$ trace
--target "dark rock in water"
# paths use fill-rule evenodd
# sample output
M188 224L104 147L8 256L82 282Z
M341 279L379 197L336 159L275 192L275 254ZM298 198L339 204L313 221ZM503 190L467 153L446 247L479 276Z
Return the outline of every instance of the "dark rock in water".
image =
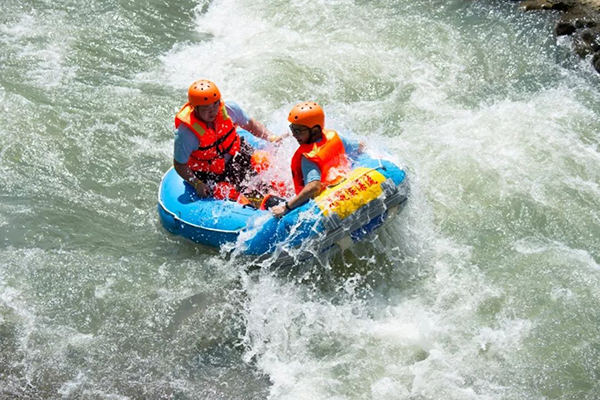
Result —
M573 35L573 43L575 52L581 57L584 58L599 51L600 49L600 30L597 28L591 28L578 31Z
M594 29L589 29L582 32L581 36L584 41L589 45L593 52L597 52L600 51L600 28L592 28Z
M574 33L576 31L576 27L573 24L559 21L556 26L555 29L555 35L558 36L570 35Z
M520 8L526 11L535 10L557 10L563 12L558 20L554 31L556 36L573 35L573 40L574 50L580 57L584 58L592 54L595 54L592 62L596 70L600 72L600 33L600 0L527 0L520 3Z
M577 29L588 28L596 27L598 24L598 17L596 16L584 15L586 16L578 17L575 21L575 26Z
M581 36L577 35L574 35L573 40L574 51L579 57L584 58L589 55L593 53L592 52L589 46L582 40Z
M599 72L600 74L600 53L595 53L595 54L592 60L592 63L597 72Z
M574 0L568 1L570 0L527 0L521 2L520 6L523 10L527 11L536 10L554 10L565 11L569 10L575 6L576 2Z
M555 32L556 36L568 35L572 34L579 29L596 27L598 24L599 15L591 15L583 9L579 8L576 8L571 11L562 15L559 19L555 28Z

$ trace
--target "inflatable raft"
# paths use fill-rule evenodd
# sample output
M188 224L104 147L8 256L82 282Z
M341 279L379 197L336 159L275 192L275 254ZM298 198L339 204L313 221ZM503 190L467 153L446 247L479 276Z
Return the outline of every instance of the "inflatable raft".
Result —
M257 209L231 201L212 199L200 199L190 185L186 184L173 168L169 169L163 177L159 188L158 209L162 225L170 232L201 244L218 248L228 245L240 254L256 257L258 261L268 259L278 266L292 265L309 258L321 256L339 249L345 249L382 225L405 205L409 191L406 173L400 167L389 161L372 158L364 154L351 162L352 170L341 183L327 189L316 198L293 210L280 219L274 218L269 211ZM240 135L257 149L263 146L258 139L241 130Z

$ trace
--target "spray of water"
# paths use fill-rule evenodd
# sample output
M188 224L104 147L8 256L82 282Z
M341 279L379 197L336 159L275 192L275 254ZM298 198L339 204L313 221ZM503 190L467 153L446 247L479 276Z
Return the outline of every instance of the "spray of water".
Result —
M541 17L517 13L511 2L413 1L279 1L221 0L168 4L130 2L85 4L73 0L57 4L8 2L0 21L0 102L0 333L3 339L0 360L1 396L40 398L250 398L593 399L598 397L599 233L599 80L569 58L568 42L556 43L551 34L551 13ZM367 242L327 260L284 271L265 269L248 271L238 258L223 259L218 252L171 237L159 228L155 207L157 182L172 161L172 117L184 101L188 84L201 76L216 81L224 94L276 133L285 133L287 111L299 100L314 100L325 106L328 126L366 140L369 146L383 148L409 165L412 195L404 212ZM291 139L282 146L290 155L294 144Z

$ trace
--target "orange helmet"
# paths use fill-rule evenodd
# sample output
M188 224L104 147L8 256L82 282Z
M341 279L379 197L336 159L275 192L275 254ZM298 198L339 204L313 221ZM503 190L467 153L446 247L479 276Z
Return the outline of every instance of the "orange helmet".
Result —
M323 109L316 102L303 102L294 106L289 114L288 119L292 124L303 125L312 128L317 125L324 129L325 115Z
M189 88L188 93L188 101L192 107L208 105L212 104L220 100L221 96L220 92L217 86L212 82L208 80L198 80L192 84Z

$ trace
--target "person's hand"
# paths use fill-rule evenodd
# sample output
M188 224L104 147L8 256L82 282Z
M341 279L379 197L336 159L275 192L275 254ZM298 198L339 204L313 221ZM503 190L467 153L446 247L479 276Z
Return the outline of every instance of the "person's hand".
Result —
M281 205L274 206L270 208L270 210L274 217L279 218L280 218L286 214L287 210L285 204L279 204Z
M272 143L277 146L280 145L283 140L290 136L290 133L288 132L281 135L278 135L272 134L268 136L268 141Z
M366 144L362 141L359 142L357 153L361 154L365 152Z
M193 185L197 194L200 198L205 198L210 196L210 188L203 182L199 180L194 184Z
M274 144L279 144L283 139L283 137L281 136L275 135L271 135L268 137L268 141Z

